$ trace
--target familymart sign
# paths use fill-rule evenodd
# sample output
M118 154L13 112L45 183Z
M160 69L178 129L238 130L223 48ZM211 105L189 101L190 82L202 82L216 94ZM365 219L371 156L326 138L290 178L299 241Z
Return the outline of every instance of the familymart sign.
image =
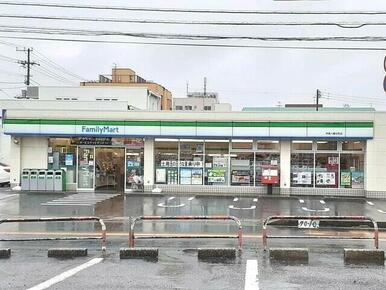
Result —
M79 120L24 119L3 119L3 125L4 133L11 135L32 135L55 136L95 136L112 137L116 136L129 137L214 137L237 138L313 138L346 139L356 138L369 139L373 138L373 122L297 122L293 121L283 122L259 122L255 121L251 122L229 121L216 122L212 121L205 122L201 121L151 121Z

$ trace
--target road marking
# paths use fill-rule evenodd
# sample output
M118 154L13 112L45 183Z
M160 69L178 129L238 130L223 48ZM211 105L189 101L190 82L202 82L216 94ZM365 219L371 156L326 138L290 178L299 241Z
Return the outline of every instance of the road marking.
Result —
M175 197L173 196L168 198L169 201L175 199Z
M17 196L17 194L10 194L12 195L3 196L5 197L0 197L0 200L2 200Z
M160 203L159 202L158 207L169 208L176 208L183 207L186 205L182 203L183 204L173 205L165 205L165 203Z
M256 209L256 206L254 205L250 207L244 208L236 207L233 205L229 205L230 210L231 209L242 210L249 210Z
M309 209L306 207L302 207L302 210L309 212L327 212L331 210L329 208L325 208L320 210L314 209Z
M238 198L236 197L232 200L234 201L238 201Z
M194 197L190 197L189 196L188 201L191 201L196 197L192 196Z
M325 204L325 201L324 200L320 200L321 205L322 204Z
M304 200L303 199L299 199L300 204L301 203L304 203Z
M28 290L41 290L46 289L58 283L63 281L68 278L76 274L81 271L86 269L96 264L100 263L103 259L104 258L95 258L81 265L69 270L62 273L50 279L31 288L27 289Z
M377 211L383 214L386 214L386 212L380 209L377 210Z
M257 260L247 260L245 278L245 290L259 290L258 270L258 264Z
M371 206L374 206L374 203L370 201L366 201L367 204Z
M253 201L253 202L257 202L258 200L258 198L254 198Z

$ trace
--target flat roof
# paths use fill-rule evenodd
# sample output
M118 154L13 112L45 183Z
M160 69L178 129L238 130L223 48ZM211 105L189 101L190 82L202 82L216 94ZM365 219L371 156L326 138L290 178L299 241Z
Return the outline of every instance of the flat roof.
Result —
M244 107L241 111L248 112L312 112L316 111L316 108L312 107ZM375 108L367 107L320 107L318 111L325 112L376 112Z

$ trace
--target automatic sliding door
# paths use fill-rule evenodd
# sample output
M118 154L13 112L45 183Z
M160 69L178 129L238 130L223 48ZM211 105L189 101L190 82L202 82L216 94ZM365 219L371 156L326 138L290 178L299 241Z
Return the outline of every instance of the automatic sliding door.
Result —
M94 174L95 164L94 160L95 154L94 147L78 147L78 189L81 189L94 190Z

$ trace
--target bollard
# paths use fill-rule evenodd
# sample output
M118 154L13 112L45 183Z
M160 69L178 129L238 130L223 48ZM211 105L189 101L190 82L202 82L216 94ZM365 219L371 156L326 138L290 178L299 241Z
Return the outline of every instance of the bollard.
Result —
M367 264L384 265L385 258L384 251L379 250L357 249L344 249L344 260L345 264L354 264L358 265L363 264Z
M9 248L5 248L7 249L0 249L0 259L3 258L10 258L11 254L11 249Z
M87 248L52 248L48 250L48 257L63 258L83 257L87 256L88 255L88 251Z
M309 257L307 248L272 248L269 250L269 254L270 260L286 262L293 262L308 263L308 259Z
M198 251L198 258L199 260L216 259L235 259L236 257L236 249L234 248L199 248Z
M157 260L159 251L158 248L121 248L120 251L120 259L141 259L139 258L152 259Z

